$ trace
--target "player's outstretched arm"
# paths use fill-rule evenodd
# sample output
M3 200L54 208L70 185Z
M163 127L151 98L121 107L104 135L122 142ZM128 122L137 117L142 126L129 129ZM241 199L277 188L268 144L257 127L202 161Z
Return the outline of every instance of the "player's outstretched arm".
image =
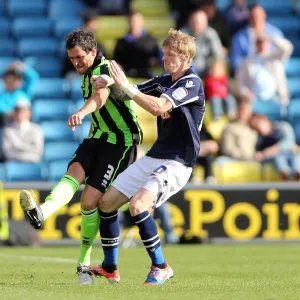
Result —
M74 114L69 117L68 120L68 126L74 131L77 125L78 125L82 124L82 120L83 120L85 116L99 109L103 106L104 106L109 95L109 91L105 88L95 91L95 92L85 103L85 105Z
M167 98L163 97L157 98L159 97L150 96L145 94L141 92L135 87L129 83L127 77L115 61L111 61L111 71L116 85L138 104L154 116L158 116L164 114L172 109L172 103Z

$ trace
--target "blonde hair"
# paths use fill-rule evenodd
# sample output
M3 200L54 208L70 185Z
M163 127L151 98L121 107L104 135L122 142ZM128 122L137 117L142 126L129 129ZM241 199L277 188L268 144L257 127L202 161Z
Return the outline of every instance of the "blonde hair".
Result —
M196 47L195 38L179 30L174 30L176 29L171 28L168 33L167 37L163 43L163 47L167 46L171 48L170 49L179 54L185 54L183 55L189 54L190 56L190 61L192 60L196 53Z

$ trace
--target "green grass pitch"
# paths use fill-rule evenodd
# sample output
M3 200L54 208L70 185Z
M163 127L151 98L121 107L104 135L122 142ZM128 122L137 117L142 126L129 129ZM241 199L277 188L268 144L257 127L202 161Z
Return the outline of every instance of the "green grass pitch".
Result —
M122 281L118 284L112 285L102 278L96 278L94 286L79 286L75 272L78 247L36 248L0 248L0 264L1 268L0 283L0 299L4 300L9 299L71 299L146 300L195 300L218 299L222 300L247 299L263 299L267 300L280 299L300 299L300 244L283 244L253 245L245 244L243 245L225 245L173 246L164 247L165 257L175 271L175 277L163 285L156 287L146 287L142 285L149 270L150 263L145 250L141 247L120 250L119 267ZM92 262L101 262L102 250L99 246L93 249Z

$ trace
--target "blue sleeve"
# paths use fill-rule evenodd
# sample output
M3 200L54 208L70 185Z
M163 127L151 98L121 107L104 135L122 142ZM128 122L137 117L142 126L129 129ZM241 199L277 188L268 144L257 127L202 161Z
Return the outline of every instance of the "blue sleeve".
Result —
M199 99L204 101L204 95L202 82L198 76L194 75L194 76L189 77L178 81L171 87L161 95L165 97L170 100L174 108L193 102L199 100Z
M148 80L137 85L138 90L143 93L148 95L152 95L155 96L155 93L154 95L157 85L157 77L155 77L153 78Z
M21 89L27 94L30 99L32 98L34 91L36 85L39 78L39 74L32 68L27 66L26 69L23 74L23 84Z

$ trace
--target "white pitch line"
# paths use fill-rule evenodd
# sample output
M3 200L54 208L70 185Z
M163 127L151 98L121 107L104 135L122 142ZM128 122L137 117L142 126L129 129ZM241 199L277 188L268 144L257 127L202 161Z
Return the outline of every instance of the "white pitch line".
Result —
M37 262L38 261L56 263L76 263L76 260L72 259L65 258L59 257L50 257L34 256L16 255L10 255L12 254L7 255L3 254L0 254L0 258L2 257L8 259L6 258L11 258L14 260L21 260L28 261L28 260Z

